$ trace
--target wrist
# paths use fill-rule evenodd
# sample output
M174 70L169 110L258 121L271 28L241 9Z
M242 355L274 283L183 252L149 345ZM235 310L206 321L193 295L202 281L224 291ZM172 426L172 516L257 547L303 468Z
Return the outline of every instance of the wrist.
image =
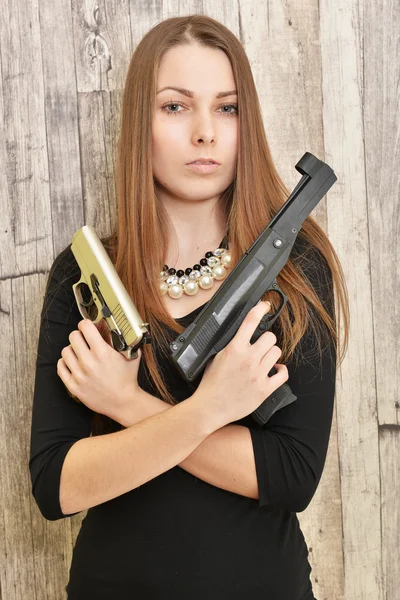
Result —
M124 427L127 428L147 418L169 409L172 406L148 393L140 387L139 391L135 393L134 398L119 423Z
M209 404L205 403L200 393L197 391L186 400L191 403L195 409L199 419L202 423L204 428L208 435L210 435L225 425L227 423L222 423L218 422L217 415L210 410Z

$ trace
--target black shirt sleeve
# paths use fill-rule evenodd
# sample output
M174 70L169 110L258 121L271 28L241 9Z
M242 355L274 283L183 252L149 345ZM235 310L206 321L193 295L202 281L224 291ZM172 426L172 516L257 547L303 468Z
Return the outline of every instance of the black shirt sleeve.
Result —
M92 411L83 404L78 403L72 399L57 372L57 363L61 356L62 349L70 344L69 335L73 330L77 329L82 317L76 304L72 288L72 284L80 280L80 271L69 245L56 257L49 274L41 313L40 328L37 353L32 415L29 465L32 487L32 493L43 516L50 521L69 516L62 513L59 497L61 469L66 455L73 444L80 439L90 436Z
M332 340L322 343L323 354L320 360L318 344L314 328L310 325L295 351L304 354L304 359L296 366L292 360L287 365L289 373L288 385L296 396L297 400L276 412L264 426L249 425L253 446L259 492L258 507L270 505L294 512L300 512L306 509L316 490L323 471L329 442L334 404L336 372L336 351ZM320 253L314 249L304 271L319 298L330 316L335 320L332 275L328 265Z

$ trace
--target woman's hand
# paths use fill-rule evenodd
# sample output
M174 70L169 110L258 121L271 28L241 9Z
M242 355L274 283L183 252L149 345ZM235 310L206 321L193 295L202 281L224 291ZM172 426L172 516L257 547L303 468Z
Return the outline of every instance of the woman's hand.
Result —
M138 384L137 379L142 350L138 348L138 355L136 359L129 360L123 355L109 345L103 338L94 323L87 318L78 323L78 330L71 331L69 338L71 344L63 349L61 353L62 358L57 362L57 372L70 393L75 396L84 404L93 411L107 416L124 426L126 422L130 421L135 399L143 391Z
M259 337L255 343L249 344L252 336L262 318L269 310L268 303L260 301L246 315L231 341L208 362L199 385L191 398L192 402L196 402L209 414L214 430L241 419L253 412L277 389L288 380L288 370L286 366L277 362L283 352L276 344L277 338L273 332L268 331ZM277 373L271 376L267 375L275 365Z

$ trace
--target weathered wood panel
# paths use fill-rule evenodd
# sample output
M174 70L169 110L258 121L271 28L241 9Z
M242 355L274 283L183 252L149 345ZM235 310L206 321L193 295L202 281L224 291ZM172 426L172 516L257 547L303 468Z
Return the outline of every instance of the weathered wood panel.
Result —
M18 276L48 269L52 259L51 208L49 188L48 160L46 144L46 123L43 109L44 97L41 55L41 40L38 7L26 0L13 3L2 3L0 24L2 93L3 110L1 117L3 121L2 151L5 162L1 165L6 177L0 195L0 208L2 216L0 269L2 278Z
M116 219L115 181L114 176L115 164L113 155L115 140L115 133L119 128L119 117L122 101L122 96L120 92L97 91L90 93L80 93L78 97L80 120L80 141L83 191L85 206L85 223L92 224L99 236L108 235Z
M400 203L400 174L398 166L400 159L400 123L399 108L400 88L399 67L400 3L366 3L364 21L364 116L365 168L368 208L369 253L371 258L371 289L373 304L373 324L379 424L400 424L400 317L398 297L400 286L400 245L399 241L400 225L399 211ZM375 23L383 23L385 27L375 27Z
M62 2L57 5L57 14L54 10L54 3L48 0L43 0L40 4L40 13L42 48L43 80L45 96L45 114L51 197L51 222L53 238L54 257L60 252L72 235L82 225L83 215L80 156L79 155L78 114L74 56L74 35L69 2Z
M379 432L381 475L382 484L381 489L382 538L383 582L387 600L400 598L399 581L399 570L398 566L400 542L400 521L399 500L400 478L399 460L400 452L400 427L396 425L381 425Z
M303 0L298 2L172 1L149 3L127 1L54 3L44 0L34 3L19 0L3 4L0 25L0 165L0 329L5 350L0 356L0 376L2 383L0 431L1 504L0 535L0 596L6 600L25 598L64 598L73 546L85 513L57 522L44 521L31 495L28 469L30 418L40 308L49 267L55 257L82 224L91 223L102 236L109 232L115 220L115 149L119 129L122 92L131 54L143 35L162 18L205 12L225 24L241 39L251 63L263 112L266 132L276 164L288 188L294 187L299 177L293 166L306 149L324 159L334 168L339 180L313 213L332 241L341 259L348 285L352 323L349 350L337 381L336 407L325 471L310 507L298 516L308 545L314 591L318 600L396 600L400 581L397 566L400 520L396 493L399 489L399 322L396 298L398 287L399 126L398 111L399 84L398 39L400 28L400 8L394 3L339 2Z
M399 171L400 151L399 139L400 129L399 107L400 89L399 37L400 33L400 4L385 1L376 3L367 3L362 7L362 27L357 28L358 35L363 41L363 114L365 161L365 173L368 213L368 226L370 266L370 286L372 299L374 367L377 403L374 417L378 427L378 448L376 452L380 471L380 488L374 498L374 509L381 512L381 539L377 539L377 558L382 550L382 574L378 570L386 600L400 598L400 587L398 563L400 548L400 516L399 505L400 471L400 324L398 299L400 287L400 250L399 237L400 175ZM365 444L373 453L374 449L367 437ZM367 477L362 492L370 487L370 481ZM371 472L369 462L367 474Z
M349 289L351 316L351 341L348 354L343 365L343 385L338 389L337 402L339 452L340 457L345 579L345 597L354 600L368 598L380 600L385 597L382 574L382 538L380 504L380 474L377 411L378 398L376 386L373 320L375 299L371 293L371 267L381 269L371 255L369 228L369 216L374 209L367 191L365 156L364 108L367 96L363 75L365 67L362 44L364 25L361 6L356 2L344 2L334 3L327 1L320 4L320 15L323 65L324 127L326 156L335 169L339 180L330 193L331 201L328 205L329 234L340 256L344 258L343 265Z

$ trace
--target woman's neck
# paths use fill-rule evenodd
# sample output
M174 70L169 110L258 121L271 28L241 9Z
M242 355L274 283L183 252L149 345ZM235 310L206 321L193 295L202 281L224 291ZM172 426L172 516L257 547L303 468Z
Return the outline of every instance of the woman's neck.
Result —
M197 240L189 239L189 238L174 240L174 244L169 247L167 254L165 263L171 268L172 267L178 269L185 269L199 263L200 259L203 258L208 251L213 251L218 248L225 236L225 231L220 231L212 235L203 236Z

